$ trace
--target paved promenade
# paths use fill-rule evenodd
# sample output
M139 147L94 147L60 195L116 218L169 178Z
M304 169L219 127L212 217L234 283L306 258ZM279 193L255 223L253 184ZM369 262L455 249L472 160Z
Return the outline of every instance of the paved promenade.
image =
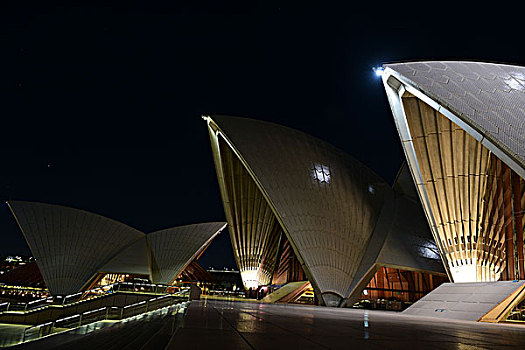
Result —
M413 316L406 316L399 313L389 312L288 305L203 300L193 301L187 312L182 325L172 337L166 349L292 349L300 350L315 349L504 349L525 349L525 326L438 320Z

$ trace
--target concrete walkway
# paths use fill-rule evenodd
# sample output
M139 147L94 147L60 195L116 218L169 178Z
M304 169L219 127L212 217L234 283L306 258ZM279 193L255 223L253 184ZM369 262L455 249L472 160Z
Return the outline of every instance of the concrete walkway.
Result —
M192 302L184 319L182 327L177 330L168 344L167 349L295 349L299 350L314 349L490 349L525 349L525 325L486 324L464 321L454 321L404 315L385 311L372 311L291 305L208 300Z

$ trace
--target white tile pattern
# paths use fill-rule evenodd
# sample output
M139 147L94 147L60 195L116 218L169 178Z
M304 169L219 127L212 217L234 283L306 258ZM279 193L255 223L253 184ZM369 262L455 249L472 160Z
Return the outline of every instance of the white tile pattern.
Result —
M53 295L62 295L74 293L80 290L102 266L123 249L143 237L143 233L129 226L108 218L81 210L55 205L40 203L16 201L10 201L9 205L15 215L49 289Z
M500 64L454 61L429 61L408 63L386 64L385 66L400 74L428 96L448 109L466 122L488 139L501 148L525 169L525 67Z
M157 283L168 283L175 279L194 258L202 252L216 235L219 234L226 225L224 222L207 223L197 224L175 227L147 234L147 238L151 252L150 256L152 272L152 282Z

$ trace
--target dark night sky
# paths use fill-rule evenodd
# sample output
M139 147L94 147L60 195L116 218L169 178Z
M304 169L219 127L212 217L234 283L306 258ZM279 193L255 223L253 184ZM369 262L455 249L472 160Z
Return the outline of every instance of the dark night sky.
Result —
M359 8L349 2L308 2L187 1L180 5L127 3L126 7L76 2L77 6L62 4L41 6L19 1L0 5L1 68L0 200L15 199L47 202L80 208L119 220L146 232L187 223L225 220L215 173L206 126L200 115L217 113L246 116L290 126L318 137L346 151L370 167L391 184L403 159L402 153L381 83L370 69L385 62L426 59L470 59L524 64L522 9L502 2L485 9L480 2L473 6L461 5L457 2L414 2L362 3ZM29 254L28 249L7 207L4 203L0 208L0 254ZM201 259L203 266L234 266L228 235L222 233Z

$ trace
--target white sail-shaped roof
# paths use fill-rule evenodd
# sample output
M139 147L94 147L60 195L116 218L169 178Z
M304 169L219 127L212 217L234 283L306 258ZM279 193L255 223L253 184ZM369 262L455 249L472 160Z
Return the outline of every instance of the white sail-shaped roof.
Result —
M440 112L444 114L492 151L502 160L524 178L525 175L525 67L500 64L458 61L430 61L428 62L417 62L386 64L384 77L388 79L391 75L408 86L420 91L424 96L417 96Z
M108 218L81 210L51 204L17 201L9 201L9 205L16 218L34 256L48 288L53 295L63 295L77 292L98 272L99 268L105 264L118 253L144 236L143 233L129 226Z
M179 275L186 267L190 263L194 260L225 227L227 223L221 222L206 223L189 225L176 227L154 232L147 235L147 239L151 250L150 261L152 276L152 282L157 283L169 283Z
M144 237L138 240L120 252L110 260L110 261L100 268L98 272L103 273L119 273L143 275L150 275L149 262L148 258L149 250L146 237L145 235Z
M356 297L367 284L377 266L390 266L440 274L444 272L430 231L410 180L408 171L401 172L393 189L371 170L342 151L312 136L283 126L251 119L221 116L204 117L208 124L220 187L235 255L241 271L246 263L242 255L261 250L272 250L271 237L267 238L266 206L261 205L258 192L252 189L253 181L273 212L316 292L327 306L352 305ZM249 182L232 157L237 157L251 177ZM271 252L261 254L268 260ZM263 273L264 265L259 263Z
M9 205L35 258L46 284L52 295L62 295L75 293L86 287L88 282L99 273L115 273L148 275L154 283L168 283L175 279L194 260L204 251L211 242L226 226L226 222L217 222L197 224L176 227L151 233L147 235L129 226L108 218L81 210L49 204L19 201L9 201Z
M524 272L519 245L513 249L514 241L523 243L521 213L521 191L525 170L525 67L490 63L451 61L386 64L382 77L395 122L408 163L436 243L445 261L445 267L451 279L456 282L465 282L513 279L516 270L523 276Z
M227 142L244 164L271 206L294 248L310 280L328 305L337 305L345 296L361 260L373 231L383 203L385 192L392 190L382 179L369 169L342 151L312 136L283 126L251 119L220 116L213 116L208 119L211 133L216 133Z

